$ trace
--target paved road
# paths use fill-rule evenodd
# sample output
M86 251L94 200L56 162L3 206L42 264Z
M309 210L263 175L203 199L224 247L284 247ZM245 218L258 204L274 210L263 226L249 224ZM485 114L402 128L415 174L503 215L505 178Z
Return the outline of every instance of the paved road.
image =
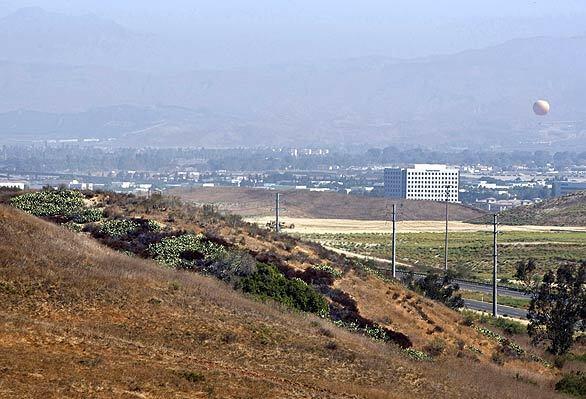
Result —
M462 290L485 293L492 296L492 285L483 283L472 282L463 280L453 279L459 285ZM527 319L527 310L503 305L498 305L498 313L502 316L507 316L520 319ZM492 302L485 302L468 299L465 299L465 304L467 308L474 310L492 313ZM507 296L520 299L530 299L529 295L523 292L506 287L498 286L498 294L502 296ZM375 258L337 249L330 247L325 247L339 253L342 253L348 256L364 259L370 259L387 264L391 263L388 259ZM408 271L396 271L399 278L406 275ZM415 276L421 278L426 276L422 273L414 273ZM410 266L405 264L396 262L398 266Z
M506 316L514 318L523 319L527 319L527 311L524 309L515 308L507 306L502 305L498 305L498 314L501 316ZM465 306L470 309L474 310L483 311L488 313L492 313L492 303L488 302L483 302L474 300L466 299L465 302Z
M465 280L453 279L453 282L457 283L462 290L468 291L479 292L487 294L492 295L492 285L490 284L479 283L467 281ZM498 295L503 296L508 296L513 298L522 299L530 299L531 297L527 293L506 287L498 286ZM404 271L399 271L396 273L400 276L406 275L408 273ZM426 275L422 273L415 273L416 276L424 277Z
M454 282L458 283L462 290L478 292L484 293L492 295L492 285L488 284L477 283L465 281L454 279ZM512 289L506 287L498 286L498 295L502 296L506 296L519 299L531 299L530 295L524 292Z
M492 295L492 284L479 283L456 279L454 279L454 282L458 283L461 289L464 290L485 293ZM390 260L381 258L376 258L359 254L353 252L342 250L324 245L324 247L335 252L361 259L371 259L380 263L391 264ZM498 286L498 295L507 296L520 299L530 299L530 296L524 292L505 287ZM406 267L411 267L411 265L405 263L397 262L397 266ZM396 273L400 276L406 275L407 271L399 271ZM418 276L424 277L426 274L418 273L413 273Z

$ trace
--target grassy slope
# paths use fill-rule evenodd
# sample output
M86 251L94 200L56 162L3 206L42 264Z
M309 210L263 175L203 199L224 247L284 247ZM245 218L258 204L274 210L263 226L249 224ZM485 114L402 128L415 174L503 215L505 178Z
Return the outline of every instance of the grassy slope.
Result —
M389 199L353 196L336 193L320 193L301 190L282 191L281 204L284 216L299 218L347 219L366 220L390 220L393 201ZM274 214L274 191L257 189L217 188L206 188L204 189L179 190L172 193L187 200L199 203L213 203L220 206L220 210L227 210L245 216L269 216ZM445 220L445 207L442 203L427 201L396 200L400 220ZM452 204L450 208L451 220L464 220L476 218L482 215L480 211L460 205Z
M249 300L218 282L192 273L169 270L154 264L115 253L82 236L7 208L0 206L0 331L0 396L8 398L37 397L49 398L80 397L223 397L318 397L413 398L432 397L489 397L485 387L493 386L492 394L502 398L532 397L537 398L556 397L549 389L554 375L537 365L512 361L501 367L491 364L482 356L474 362L468 356L456 357L453 348L433 363L414 363L391 346L377 343L339 329L312 316L293 314L277 307ZM440 334L448 341L462 339L482 349L489 356L493 344L470 329L455 323L460 318L456 313L375 278L349 274L336 284L353 294L364 314L403 329L419 347L435 333L428 332L438 325L445 330ZM517 373L539 385L525 384L514 377ZM252 246L266 244L246 237ZM432 323L421 320L422 311Z
M541 203L529 206L515 208L501 213L500 222L504 224L521 225L527 224L536 225L580 226L586 226L586 191L581 191L565 196L548 200Z

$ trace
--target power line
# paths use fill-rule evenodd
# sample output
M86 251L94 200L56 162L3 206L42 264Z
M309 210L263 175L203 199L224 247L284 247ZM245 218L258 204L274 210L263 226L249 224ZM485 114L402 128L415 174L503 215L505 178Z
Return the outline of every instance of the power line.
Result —
M447 274L448 268L448 238L449 216L449 191L450 187L448 184L446 187L445 211L445 243L444 266L444 270Z
M498 316L498 288L497 284L498 264L498 244L497 240L498 232L498 214L495 213L493 216L493 288L492 286L493 302L492 309L494 318Z
M396 206L394 203L392 206L392 274L393 278L396 278Z
M276 233L279 233L280 231L279 211L280 201L280 194L278 193L276 193L275 200L275 229Z

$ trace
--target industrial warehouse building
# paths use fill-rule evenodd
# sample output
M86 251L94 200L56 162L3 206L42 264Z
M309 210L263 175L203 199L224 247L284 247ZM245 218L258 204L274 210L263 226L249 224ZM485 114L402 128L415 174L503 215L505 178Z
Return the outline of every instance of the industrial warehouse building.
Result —
M447 200L454 203L459 202L459 170L445 165L427 164L417 164L408 168L389 168L385 169L384 182L385 180L385 196L392 198L398 198L418 200L445 201Z
M586 181L557 181L553 183L553 195L556 197L567 195L578 191L582 191L586 190Z

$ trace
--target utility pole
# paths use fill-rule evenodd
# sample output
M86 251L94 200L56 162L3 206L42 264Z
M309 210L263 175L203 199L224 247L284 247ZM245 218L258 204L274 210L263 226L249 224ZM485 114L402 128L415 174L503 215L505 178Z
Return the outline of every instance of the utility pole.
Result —
M279 219L280 213L280 194L278 193L276 193L275 212L275 229L276 233L279 233L280 231L280 223Z
M493 285L492 289L493 301L493 316L496 317L498 316L498 288L497 284L498 264L498 249L497 245L498 225L498 214L495 213L493 216Z
M448 268L448 238L449 216L449 191L450 187L448 184L446 187L445 214L445 244L444 269L447 274Z
M396 204L393 204L392 207L392 277L396 279Z

